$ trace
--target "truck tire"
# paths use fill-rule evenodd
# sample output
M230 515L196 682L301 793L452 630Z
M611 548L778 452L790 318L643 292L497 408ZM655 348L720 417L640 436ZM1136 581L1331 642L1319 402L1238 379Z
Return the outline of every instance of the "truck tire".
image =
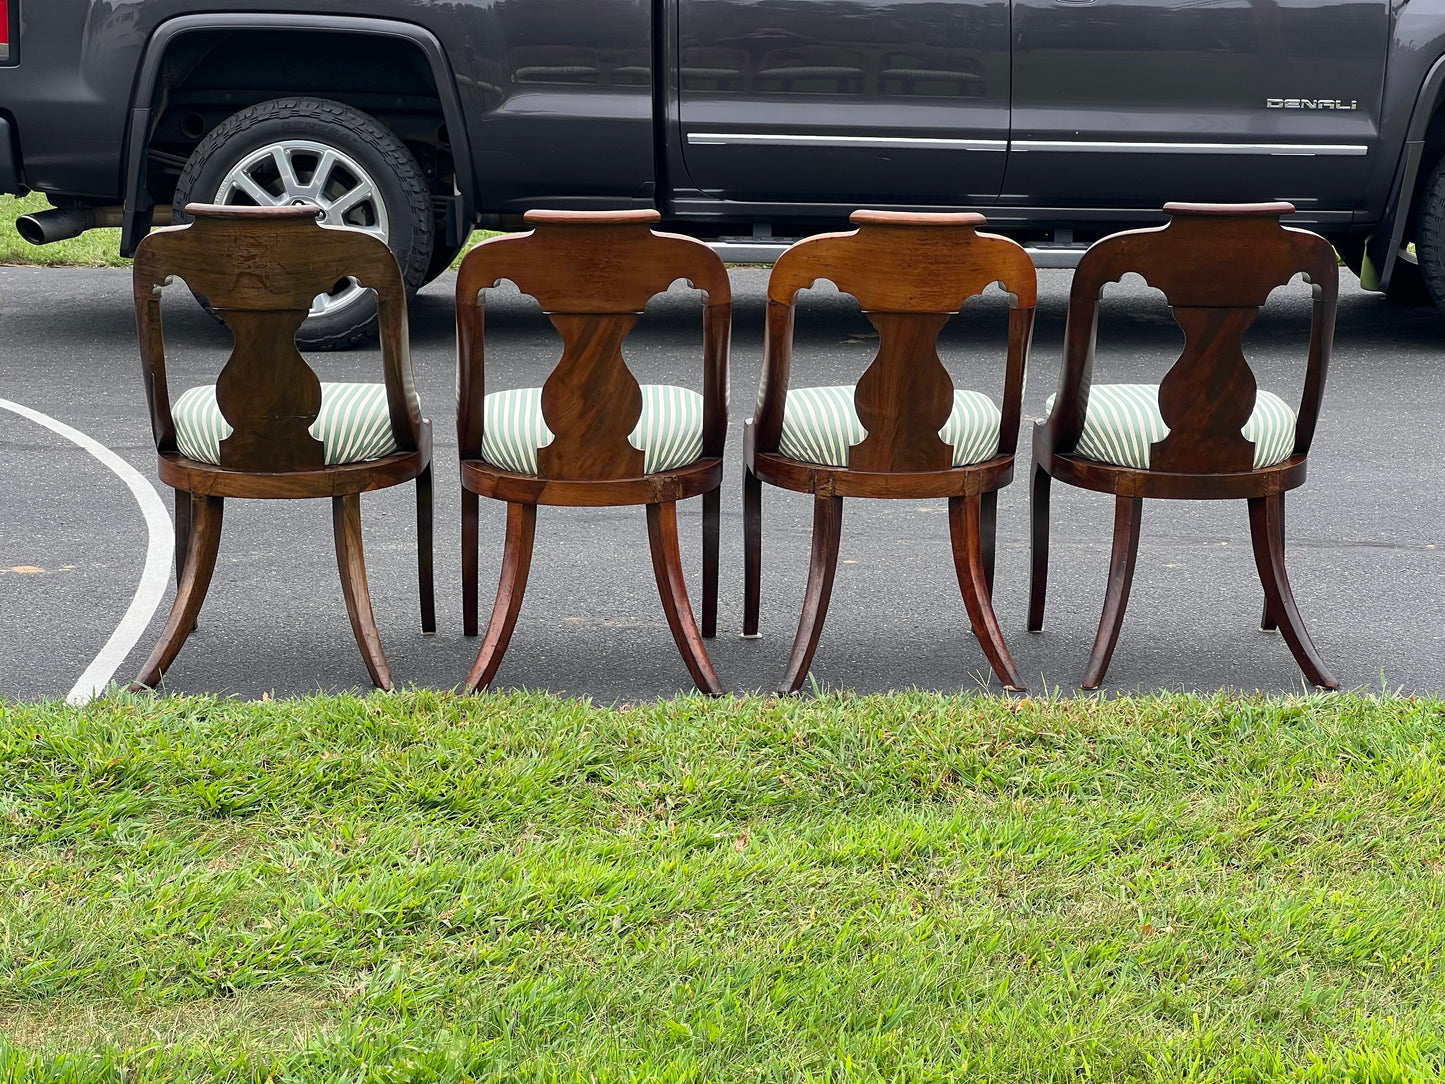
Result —
M265 101L241 110L213 129L195 148L179 177L173 202L173 221L184 223L186 203L277 205L315 204L326 209L322 223L358 227L384 240L396 255L409 296L424 283L433 258L434 223L428 188L420 167L406 145L376 119L342 103L320 98L292 97ZM320 295L298 334L298 345L315 349L342 349L375 335L377 314L374 297L351 280L343 280L328 294Z
M1445 158L1434 167L1422 190L1416 232L1416 250L1417 264L1411 264L1402 259L1397 260L1390 283L1390 297L1396 297L1396 283L1407 294L1417 280L1429 300L1445 312Z

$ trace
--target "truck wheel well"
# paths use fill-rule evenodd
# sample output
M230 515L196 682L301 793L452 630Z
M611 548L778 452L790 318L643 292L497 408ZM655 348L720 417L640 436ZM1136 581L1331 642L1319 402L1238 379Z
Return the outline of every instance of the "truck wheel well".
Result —
M439 95L427 58L413 43L382 35L294 29L226 29L189 32L173 41L164 55L152 105L155 120L149 140L146 185L156 204L169 203L185 160L210 131L240 109L275 97L307 95L340 101L377 118L405 142L416 158L435 197L442 200L453 192L455 168Z
M1424 144L1418 171L1414 179L1414 187L1410 195L1410 206L1409 217L1402 238L1403 243L1412 243L1416 241L1418 215L1425 196L1425 190L1434 171L1445 154L1445 101L1437 105L1425 133Z

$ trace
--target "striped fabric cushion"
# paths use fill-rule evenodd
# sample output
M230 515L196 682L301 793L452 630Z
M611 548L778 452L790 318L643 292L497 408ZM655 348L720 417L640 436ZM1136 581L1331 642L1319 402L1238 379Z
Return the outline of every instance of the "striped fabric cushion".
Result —
M653 473L682 467L699 459L702 454L703 396L692 390L677 386L640 384L643 402L640 420L628 438L632 445L645 453L644 473ZM493 465L522 474L538 473L538 449L550 444L555 436L547 426L541 410L542 389L533 387L491 393L485 397L482 458Z
M1158 400L1159 386L1146 384L1096 384L1091 387L1084 428L1075 453L1081 457L1120 466L1149 469L1151 444L1162 440L1170 432L1161 415ZM1261 389L1257 393L1254 411L1242 430L1242 436L1255 443L1254 468L1258 469L1282 462L1293 453L1296 419L1295 413L1285 401L1271 392ZM1052 413L1055 395L1046 400L1046 412Z
M788 390L778 451L784 456L806 462L839 467L847 467L849 448L865 440L866 432L856 412L854 401L855 389L851 386L831 386ZM955 390L952 413L939 433L940 439L954 447L953 466L963 466L979 463L996 456L998 449L1002 413L987 395L973 391Z
M324 443L324 463L328 466L366 461L389 455L399 450L391 424L384 384L321 382L322 401L319 415L309 429L310 434ZM214 464L220 464L220 443L234 432L217 405L215 385L206 385L188 389L172 405L179 453L193 460Z

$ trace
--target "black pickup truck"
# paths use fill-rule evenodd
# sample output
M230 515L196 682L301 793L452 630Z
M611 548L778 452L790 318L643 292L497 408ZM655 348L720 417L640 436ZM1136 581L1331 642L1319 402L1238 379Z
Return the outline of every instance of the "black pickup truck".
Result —
M320 204L327 220L372 230L391 244L413 289L443 271L474 226L505 227L527 208L657 207L671 228L719 241L730 258L768 257L785 239L840 225L855 207L976 210L1031 249L1039 265L1070 266L1091 240L1122 227L1159 222L1164 201L1292 201L1298 222L1327 235L1369 288L1445 301L1445 0L245 0L0 0L0 191L44 191L57 209L21 220L21 233L38 244L100 225L122 225L122 252L189 202ZM367 331L369 298L345 283L318 301L304 333L312 345L345 345Z

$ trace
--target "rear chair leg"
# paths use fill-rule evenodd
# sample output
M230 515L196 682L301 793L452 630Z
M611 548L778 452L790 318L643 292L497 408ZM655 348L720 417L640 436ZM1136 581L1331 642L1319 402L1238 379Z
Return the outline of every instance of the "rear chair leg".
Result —
M950 537L959 585L974 633L994 672L1007 689L1021 692L1025 690L1003 638L993 607L984 559L981 501L979 495L949 498Z
M830 599L840 548L843 498L817 493L814 504L814 520L809 572L800 622L785 674L778 691L784 695L796 693L801 687L807 675L821 635Z
M709 658L693 614L686 588L677 533L676 502L646 504L646 514L649 540L655 575L664 612L677 647L698 689L708 695L721 696L724 691Z
M1103 682L1123 621L1135 567L1142 514L1143 499L1138 497L1117 496L1116 509L1109 577L1101 620L1082 686L1089 690L1098 688Z
M466 691L473 692L490 685L500 665L513 633L523 599L532 557L537 508L535 504L508 502L503 559L497 594L485 639L465 685ZM475 598L475 579L470 597Z
M214 571L221 533L224 506L222 498L210 496L188 496L192 504L187 515L188 540L175 600L157 645L145 662L135 680L135 687L153 687L170 666L195 624Z
M1312 684L1325 689L1337 689L1339 684L1326 669L1315 648L1296 605L1285 569L1283 529L1283 495L1248 499L1251 535L1257 567L1271 613L1280 618L1279 627L1298 665Z
M367 582L362 541L359 493L333 497L333 521L336 555L347 611L357 643L374 684L382 690L389 690L393 684L376 625Z

